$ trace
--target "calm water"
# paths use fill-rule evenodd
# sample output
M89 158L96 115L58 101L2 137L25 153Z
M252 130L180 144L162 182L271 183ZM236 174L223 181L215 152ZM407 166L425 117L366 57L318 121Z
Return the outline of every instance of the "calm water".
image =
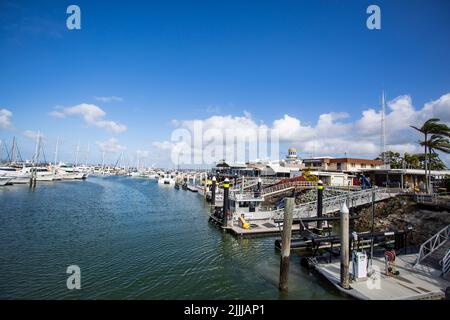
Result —
M73 181L39 184L34 191L25 186L0 187L0 298L88 299L282 299L278 292L279 255L274 249L274 238L236 239L208 223L206 208L201 197L193 193L157 185L154 181L119 177L91 177L86 181ZM331 286L316 275L300 268L298 257L292 256L289 299L330 299L342 298ZM66 267L73 264L81 268L81 290L67 290L66 285Z

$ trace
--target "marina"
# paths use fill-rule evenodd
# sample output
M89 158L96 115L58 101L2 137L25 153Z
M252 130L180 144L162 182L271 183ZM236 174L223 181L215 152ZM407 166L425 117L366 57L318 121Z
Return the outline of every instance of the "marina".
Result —
M319 314L326 300L338 300L351 317L364 317L371 309L361 300L450 300L450 61L450 1L313 1L131 1L121 2L83 1L71 4L60 1L0 0L0 269L0 300L182 300L177 302L151 301L143 306L146 314L175 318L278 317L284 313L302 317L307 309ZM310 300L321 300L317 309ZM362 313L354 308L361 303Z
M161 186L149 179L135 179L124 176L91 176L85 181L63 181L38 184L34 190L25 185L13 185L0 189L0 200L2 207L0 218L0 240L3 244L0 248L2 271L0 275L0 297L4 299L218 299L346 299L339 292L315 275L302 268L299 257L292 257L290 293L288 297L280 296L277 286L279 255L273 248L274 236L252 239L238 239L227 233L222 232L208 222L209 206L200 195L175 189L171 186ZM66 287L66 267L71 264L79 264L82 274L82 290L69 291Z
M7 164L2 165L1 194L6 212L18 211L7 206L15 202L10 197L18 197L32 206L34 213L46 210L72 215L72 211L56 206L43 209L40 198L27 198L32 194L41 197L54 190L60 190L54 196L67 192L84 201L77 210L80 217L91 211L101 213L99 222L100 234L89 234L89 239L100 236L109 242L100 245L110 245L116 234L134 233L140 218L146 227L145 233L151 238L164 231L166 240L141 240L152 248L157 245L159 249L150 249L144 254L139 248L139 256L133 257L133 267L146 270L142 275L149 283L138 281L136 285L143 292L118 293L117 297L124 298L128 295L142 297L160 298L165 296L147 288L159 288L159 281L167 282L160 276L153 278L154 270L145 265L140 265L140 260L150 261L178 243L176 249L186 253L208 245L208 257L215 261L218 253L225 264L241 263L238 259L264 261L263 266L251 264L236 272L244 278L260 269L258 285L266 288L262 298L305 299L305 293L296 293L306 284L293 282L306 277L313 288L322 292L318 299L333 299L350 298L367 300L378 299L444 299L450 284L448 280L450 265L449 228L437 238L427 242L435 244L434 248L411 246L408 240L415 231L411 226L404 230L397 229L374 232L354 232L354 226L361 218L356 212L407 196L420 206L439 205L439 209L449 203L445 193L431 197L412 193L410 189L373 186L360 176L347 186L325 184L316 178L308 180L306 174L293 176L261 175L251 177L220 170L189 170L137 169L133 168L84 166L80 167L63 163L35 166ZM342 257L342 208L347 206L354 212L348 219L349 262L348 289L342 288L342 262L336 262L337 257ZM190 273L189 280L182 280L189 287L209 277L215 278L216 262L202 261L208 268L198 266L182 271L183 267L170 277L175 279ZM382 271L387 262L382 253L398 252L394 273ZM277 268L284 269L283 264L295 264L278 285L283 288L277 297ZM355 276L354 255L365 258L364 276ZM7 297L19 297L25 293L6 286L0 290ZM213 243L193 242L189 238L195 234L213 239ZM422 255L430 256L432 252L435 259L434 265L417 263ZM238 286L227 293L230 298L246 297ZM124 222L130 226L121 233L118 222L129 217L138 217ZM97 295L89 292L80 297L111 297L107 290ZM160 268L172 268L171 263L180 264L180 258L173 256L173 261L161 264ZM229 256L218 249L227 243L234 248ZM67 220L74 224L69 227L78 229L88 221ZM180 297L179 286L176 293L168 289L167 298ZM80 256L81 260L94 270L95 257L87 261ZM289 229L288 248L284 247L285 227ZM91 189L96 189L109 197L96 196ZM13 251L6 247L2 254L7 258ZM110 272L115 273L127 268L118 265ZM11 239L2 239L12 245L22 245ZM223 282L235 277L227 271ZM191 227L187 228L185 219L193 219ZM79 237L76 247L88 240ZM121 217L116 221L109 218L111 214ZM14 183L14 179L25 177L23 182ZM221 291L215 298L222 298L225 293ZM295 200L286 208L287 199ZM56 203L67 202L59 197ZM11 228L6 219L4 228ZM281 252L283 263L278 267ZM124 250L123 259L130 258ZM190 264L190 257L182 260ZM202 248L199 256L205 257ZM194 247L184 247L187 242ZM291 220L286 221L288 211ZM65 229L58 225L58 218L55 227ZM179 239L178 234L188 238ZM153 222L154 214L159 218Z

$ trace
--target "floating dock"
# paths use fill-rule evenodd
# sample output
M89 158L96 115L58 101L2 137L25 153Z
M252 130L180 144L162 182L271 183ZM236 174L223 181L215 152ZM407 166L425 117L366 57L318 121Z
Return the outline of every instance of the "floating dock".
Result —
M432 299L441 299L445 298L445 292L446 288L450 287L450 281L441 277L441 271L429 266L420 264L415 267L413 267L417 257L416 253L405 255L397 256L396 261L396 269L401 273L396 276L389 276L384 273L385 267L385 262L384 257L374 258L372 263L380 272L376 272L375 280L357 281L350 282L350 290L345 290L340 285L340 262L328 263L315 263L314 268L340 291L354 298L364 300L409 300ZM352 264L350 261L350 270L352 270Z
M265 236L280 235L282 228L276 223L272 220L252 220L248 221L250 224L250 229L245 229L241 227L236 223L231 226L222 226L222 221L215 216L210 214L210 222L211 222L219 226L223 229L229 232L233 235L239 237L252 237ZM301 225L295 225L291 228L293 232L301 232Z

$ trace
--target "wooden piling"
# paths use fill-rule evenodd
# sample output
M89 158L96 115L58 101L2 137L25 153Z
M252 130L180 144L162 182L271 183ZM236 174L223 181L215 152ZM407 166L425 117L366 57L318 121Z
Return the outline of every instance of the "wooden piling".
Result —
M279 290L286 293L288 292L289 261L291 242L291 236L293 216L294 200L293 196L285 199L284 218L283 226L282 239L281 254L280 269L279 286Z
M349 252L350 248L349 243L349 211L345 203L344 203L341 209L340 216L341 219L340 224L341 240L340 255L341 259L340 268L340 274L341 286L345 289L349 289Z

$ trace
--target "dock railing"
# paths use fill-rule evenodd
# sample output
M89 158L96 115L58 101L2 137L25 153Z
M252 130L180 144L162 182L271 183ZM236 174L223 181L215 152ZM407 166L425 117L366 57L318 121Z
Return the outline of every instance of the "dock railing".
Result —
M450 249L448 249L447 252L442 260L442 276L445 277L449 274L450 270Z
M376 188L372 189L367 189L355 192L349 192L335 196L323 198L323 214L327 214L339 211L345 201L349 209L350 208L368 204L372 202L373 196L376 203L377 202L398 195L395 193L391 193L389 189L383 188ZM311 201L297 205L294 209L294 219L311 217L315 217L317 212L317 201ZM281 219L283 215L283 209L273 211L273 219Z
M448 225L445 227L425 242L420 246L420 248L414 267L420 264L421 260L422 261L440 247L446 243L449 238L450 234L450 225Z

